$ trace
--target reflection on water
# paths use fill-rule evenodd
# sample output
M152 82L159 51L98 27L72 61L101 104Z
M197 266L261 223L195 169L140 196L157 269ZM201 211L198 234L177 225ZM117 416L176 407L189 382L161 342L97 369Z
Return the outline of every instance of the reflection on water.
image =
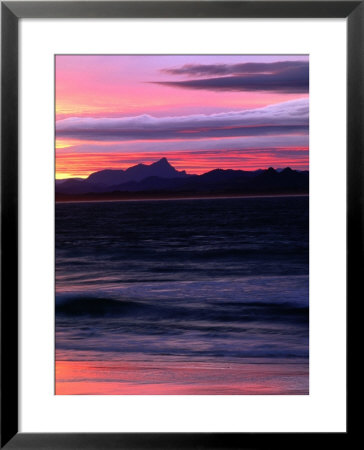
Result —
M269 395L299 395L308 393L308 363L273 364L209 363L143 363L87 362L57 361L56 366L56 395L71 394L92 395L96 394L109 395L145 395L149 394L160 395L166 394L171 395L229 395L233 394L248 395L264 394Z

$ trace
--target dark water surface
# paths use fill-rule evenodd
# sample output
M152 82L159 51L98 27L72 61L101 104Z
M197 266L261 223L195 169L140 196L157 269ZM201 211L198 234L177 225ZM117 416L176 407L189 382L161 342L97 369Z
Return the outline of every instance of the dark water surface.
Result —
M57 203L56 209L56 361L87 361L190 362L216 364L253 362L307 362L308 354L308 197L277 197L273 198L249 198L89 203Z

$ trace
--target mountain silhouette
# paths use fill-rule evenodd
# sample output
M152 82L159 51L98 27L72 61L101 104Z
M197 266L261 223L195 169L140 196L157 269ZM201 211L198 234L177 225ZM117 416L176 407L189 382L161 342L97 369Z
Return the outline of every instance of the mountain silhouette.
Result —
M161 178L179 178L188 176L185 171L177 171L174 167L173 168L165 157L158 161L149 165L141 164L136 165L124 170L103 170L92 174L86 179L89 183L105 185L106 186L111 186L133 181L140 181L146 178L154 176Z
M86 195L99 194L106 195L110 194L114 196L135 193L146 193L150 196L175 196L186 195L190 196L203 195L227 195L295 193L308 193L309 183L309 171L298 171L287 168L276 170L270 167L269 169L252 171L215 169L200 175L190 175L183 171L177 171L165 157L149 165L139 164L124 170L104 170L93 173L86 180L72 179L56 184L56 196Z

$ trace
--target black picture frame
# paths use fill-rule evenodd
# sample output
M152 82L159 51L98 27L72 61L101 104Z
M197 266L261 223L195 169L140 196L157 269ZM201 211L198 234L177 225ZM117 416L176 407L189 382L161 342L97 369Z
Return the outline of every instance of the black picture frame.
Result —
M363 198L364 98L364 1L256 1L113 1L100 1L84 2L80 1L28 2L6 1L1 4L2 75L1 124L2 129L1 140L1 448L16 449L185 449L272 448L272 446L294 448L312 443L328 446L330 437L342 448L349 447L348 439L353 435L349 408L347 415L347 431L343 433L50 433L18 433L18 426L18 195L18 23L21 18L236 18L347 18L347 236L347 307L353 300L360 285L364 267L363 260ZM351 346L347 345L349 366ZM346 372L351 378L351 371Z

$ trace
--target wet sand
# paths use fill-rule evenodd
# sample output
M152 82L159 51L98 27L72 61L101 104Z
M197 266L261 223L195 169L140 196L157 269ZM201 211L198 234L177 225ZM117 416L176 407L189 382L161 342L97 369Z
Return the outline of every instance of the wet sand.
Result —
M309 370L308 362L284 363L224 363L220 364L177 362L126 362L84 361L56 361L56 395L260 395L305 395L309 394L308 377Z

